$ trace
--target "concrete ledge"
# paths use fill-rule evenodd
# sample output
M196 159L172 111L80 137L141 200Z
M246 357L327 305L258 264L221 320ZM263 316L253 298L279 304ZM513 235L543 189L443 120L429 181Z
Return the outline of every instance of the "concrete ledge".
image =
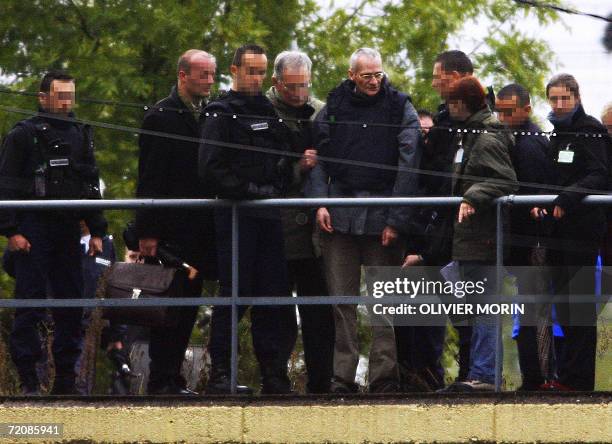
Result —
M325 442L329 443L402 442L472 443L477 442L529 442L556 443L579 442L612 442L612 410L610 393L558 395L519 396L511 394L487 395L392 397L361 396L340 398L329 397L223 398L129 398L123 399L100 397L93 399L0 399L0 423L64 423L64 436L56 442L120 442L255 443L286 443ZM0 442L55 442L38 439L18 439L0 437Z

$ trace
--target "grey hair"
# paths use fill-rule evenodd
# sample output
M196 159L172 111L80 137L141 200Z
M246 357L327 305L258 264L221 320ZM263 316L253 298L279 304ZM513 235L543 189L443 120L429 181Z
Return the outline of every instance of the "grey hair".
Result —
M191 65L191 61L193 57L198 56L202 56L209 59L216 64L216 58L212 55L202 50L196 49L189 49L182 54L179 58L177 64L177 76L180 71L183 71L188 74L190 73Z
M358 61L360 57L365 57L379 61L382 65L382 57L380 52L375 49L366 47L363 47L356 50L351 56L349 62L350 69L354 71L356 70Z
M288 67L295 68L305 67L310 75L312 67L312 62L308 55L299 51L283 51L276 56L274 63L274 77L279 80L282 80L284 69Z

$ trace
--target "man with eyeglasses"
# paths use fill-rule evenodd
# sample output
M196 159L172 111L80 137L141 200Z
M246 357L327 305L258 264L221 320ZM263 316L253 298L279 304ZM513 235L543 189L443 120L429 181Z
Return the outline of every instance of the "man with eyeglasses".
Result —
M372 197L411 196L417 193L416 175L406 170L418 166L421 154L419 145L420 127L417 114L408 96L392 87L384 74L380 52L370 48L360 48L351 55L347 79L329 93L326 106L317 117L316 149L321 156L334 158L341 161L318 161L312 172L308 195L312 197ZM400 266L404 245L399 238L411 215L409 207L364 207L360 208L322 207L317 210L316 218L322 233L321 244L330 295L359 295L361 266ZM359 355L357 309L356 305L336 305L334 309L336 337L334 355L334 376L331 390L339 394L358 391L355 379ZM399 388L399 376L393 327L384 323L372 327L373 337L369 360L369 392L397 392ZM367 162L377 164L372 166L357 165L353 162Z
M291 145L294 152L301 154L301 157L291 157L292 178L287 191L286 197L304 197L304 186L312 168L317 164L317 152L314 148L312 121L325 104L310 95L312 62L306 54L296 51L285 51L276 56L272 81L273 85L266 94L291 135ZM318 242L319 234L315 228L312 211L306 208L285 208L281 210L290 287L299 296L323 296L328 294ZM332 307L328 305L298 305L308 380L306 388L309 393L329 393L333 368L334 324ZM294 347L292 342L288 347Z

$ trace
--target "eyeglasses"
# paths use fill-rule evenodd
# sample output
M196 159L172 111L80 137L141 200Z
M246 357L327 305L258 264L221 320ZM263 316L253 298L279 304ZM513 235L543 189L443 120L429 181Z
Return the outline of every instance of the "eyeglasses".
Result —
M375 79L378 81L382 80L385 76L385 72L377 72L373 73L363 73L359 74L359 77L364 80L369 81L373 79Z
M312 84L311 82L305 83L303 83L287 84L281 81L280 83L282 84L283 88L289 91L295 91L307 89L311 88Z

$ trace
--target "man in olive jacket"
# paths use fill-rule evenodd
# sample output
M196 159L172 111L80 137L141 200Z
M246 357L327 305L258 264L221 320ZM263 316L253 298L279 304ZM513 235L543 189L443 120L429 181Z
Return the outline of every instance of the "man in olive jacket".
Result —
M312 122L325 103L310 95L312 61L306 54L295 51L284 51L277 56L274 64L273 85L266 94L291 135L291 144L293 151L303 156L291 157L292 180L288 185L286 197L304 197L304 187L306 180L317 161L314 145ZM282 208L281 213L290 288L299 296L324 296L328 294L318 242L319 233L314 224L312 210L308 208L293 208ZM298 305L306 367L308 375L307 392L312 393L324 393L329 391L332 377L334 341L335 334L333 313L330 305ZM287 347L292 350L294 342L289 334Z

